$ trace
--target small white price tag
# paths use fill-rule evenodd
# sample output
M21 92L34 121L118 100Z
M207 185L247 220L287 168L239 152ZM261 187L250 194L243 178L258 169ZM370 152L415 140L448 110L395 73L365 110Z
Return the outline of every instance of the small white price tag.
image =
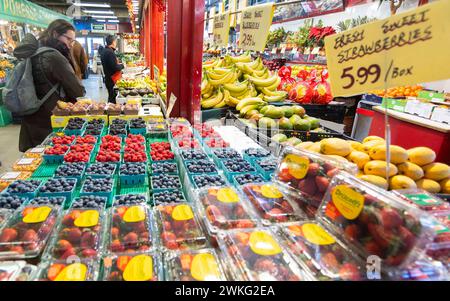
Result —
M309 55L311 52L312 51L308 48L305 48L303 54L305 55Z
M277 48L275 48L277 47L273 48L271 53L274 54L278 53L277 52Z
M315 47L311 52L311 54L315 55L319 53L320 49L320 47Z
M32 163L34 159L32 158L24 158L20 159L17 163L17 165L27 165L32 164Z
M285 54L286 50L286 47L282 47L281 52L281 54Z
M46 149L43 147L37 147L32 149L31 148L30 153L41 153Z
M0 179L3 180L16 180L19 176L22 173L18 172L8 172L4 174L3 174Z

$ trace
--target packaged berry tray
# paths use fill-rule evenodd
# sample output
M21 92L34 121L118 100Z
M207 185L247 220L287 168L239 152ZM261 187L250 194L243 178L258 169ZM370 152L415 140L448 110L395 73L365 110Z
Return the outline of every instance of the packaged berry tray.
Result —
M232 182L233 180L233 176L241 174L250 174L257 175L258 173L251 163L242 159L243 160L232 159L228 159L230 160L221 161L220 167L223 171L228 181ZM248 169L240 169L240 171L230 171L226 165L226 162L240 163L247 164L249 165L245 165L249 167Z
M7 193L20 198L31 199L37 196L40 186L42 186L43 182L39 180L17 180L10 184L4 193ZM11 185L27 182L28 181L34 181L36 184L36 188L34 191L30 192L18 193L13 191Z
M58 178L52 178L48 179L45 183L42 184L38 191L38 196L43 197L56 197L60 196L66 198L67 202L71 202L75 196L75 192L77 187L78 180L76 178L70 177L60 177ZM57 179L65 179L75 181L75 185L73 187L70 191L60 192L41 192L41 188L47 183L50 183Z
M99 274L100 268L98 259L86 259L79 262L70 263L65 260L54 260L48 261L42 264L40 269L36 277L35 281L97 281Z
M242 186L251 183L262 183L267 181L259 174L255 173L243 173L241 174L233 175L232 178L233 179L232 184L237 188L240 190L242 189ZM242 182L244 181L238 179L243 179L241 178L245 178L245 183L243 184ZM251 182L250 180L251 178Z
M86 192L85 189L86 180L82 187L80 192L80 196L87 196L91 195L101 197L106 197L108 202L107 203L108 206L112 200L114 194L115 186L115 180L113 177L113 183L110 191L98 192Z
M115 169L110 173L112 174L101 174L89 173L88 171L89 167L86 168L85 177L99 178L112 177L115 175L118 168L119 167L115 164L105 163L93 163L88 166L90 166L96 164L108 164Z
M144 174L134 175L126 175L121 173L120 170L120 166L119 169L119 173L120 185L140 185L145 183L148 176L147 168L145 168L145 172ZM141 163L144 164L146 167L146 164L145 163Z
M156 252L139 252L135 253L123 253L107 255L103 258L103 281L162 281L164 280L162 259L160 254Z
M85 163L83 162L79 163L75 163L84 165L82 172L78 175L73 175L61 176L57 175L58 170L63 166L72 165L70 164L64 164L59 166L55 172L54 177L55 178L73 178L77 179L77 186L81 186L82 180L84 177L84 176L86 169L87 168Z
M179 175L178 168L178 164L175 162L166 163L158 161L156 161L150 164L151 175L152 174L160 174L175 175ZM173 171L167 171L166 172L163 167L163 164L170 164L170 169L173 169ZM163 171L160 170L164 170L165 171Z
M182 190L171 190L173 191L168 191L156 192L152 194L152 205L155 206L167 204L172 203L180 203L187 202L187 199L185 195Z
M253 164L257 161L263 159L271 157L271 153L263 148L257 148L259 149L252 148L244 150L243 154L243 158Z
M254 162L257 172L261 174L266 181L271 181L272 178L275 172L277 163L276 162L276 158L270 156L265 158L255 160ZM267 170L260 165L265 163L268 164L270 163L274 165L274 168L269 170Z

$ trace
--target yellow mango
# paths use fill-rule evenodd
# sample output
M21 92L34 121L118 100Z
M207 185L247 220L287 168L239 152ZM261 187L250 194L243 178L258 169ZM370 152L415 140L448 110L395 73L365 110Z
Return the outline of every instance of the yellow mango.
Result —
M320 153L321 147L321 146L320 142L315 142L314 144L308 147L307 148L306 150L311 152Z
M445 179L441 181L440 180L441 191L442 193L449 194L450 192L450 178L446 178L448 179Z
M404 175L416 181L420 179L424 176L424 173L421 167L413 163L409 162L404 162L404 163L397 165L399 175Z
M365 153L369 154L370 149L377 145L384 145L385 143L385 141L379 140L374 140L370 141L363 143L363 147L362 151L367 152Z
M327 139L321 140L320 147L321 145L320 152L326 155L336 155L344 157L350 154L351 150L350 144L345 140L338 138L331 138Z
M437 163L432 163L424 166L422 167L424 171L425 175L425 178L437 181L440 181L450 177L450 168L447 164L441 163L439 163L435 162Z
M296 145L294 148L302 150L306 150L309 147L315 144L313 143L315 142L308 141L306 142L302 142Z
M389 180L389 186L390 190L408 189L412 189L417 187L416 183L410 178L406 176L402 175L398 175L391 177Z
M407 161L408 157L408 155L405 149L399 146L393 145L391 145L389 149L390 155L390 162L395 164L399 164ZM376 160L382 160L386 161L387 150L386 149L386 145L382 144L372 147L369 151L369 155L371 159Z
M418 181L416 181L417 188L419 188L427 191L431 193L439 193L441 189L441 187L439 183L433 180L427 179L425 178Z
M363 169L365 164L370 161L370 159L369 155L364 152L358 151L353 151L347 156L347 160L354 163L358 166L359 169Z
M427 147L416 147L408 150L407 151L408 157L408 161L416 164L420 166L426 165L432 163L436 159L436 155L434 151L431 149Z
M357 141L349 141L348 143L350 144L351 148L353 148L355 150L359 151L363 151L363 144Z
M357 177L362 180L370 183L386 190L388 189L388 183L386 179L382 177L374 175L358 175Z
M369 136L365 138L364 137L362 144L363 142L363 144L367 142L376 140L381 141L385 142L384 141L386 140L378 136Z
M340 161L347 162L349 161L344 157L336 155L327 155L328 157L333 158Z
M390 168L388 177L386 177L386 172L387 162L378 160L374 160L367 163L364 167L364 173L367 175L374 175L382 177L387 178L391 177L397 174L398 170L396 166L394 164L390 163L389 164Z

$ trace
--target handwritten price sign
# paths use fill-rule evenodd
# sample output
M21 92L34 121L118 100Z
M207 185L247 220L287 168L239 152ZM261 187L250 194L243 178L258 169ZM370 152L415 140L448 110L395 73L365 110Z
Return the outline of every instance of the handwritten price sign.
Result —
M240 30L239 47L244 50L259 51L263 51L265 48L274 12L274 7L273 3L263 4L264 5L253 6L242 10L240 22L241 28Z
M326 37L325 46L330 78L331 89L334 96L348 96L365 93L371 90L380 89L403 85L408 85L439 80L450 78L450 56L448 52L450 45L450 19L448 15L450 8L450 0L444 0L419 7L413 10L382 20L363 25L341 33Z
M213 30L214 40L214 44L218 46L226 47L228 44L229 37L230 19L230 13L229 11L222 14L216 15L214 18Z

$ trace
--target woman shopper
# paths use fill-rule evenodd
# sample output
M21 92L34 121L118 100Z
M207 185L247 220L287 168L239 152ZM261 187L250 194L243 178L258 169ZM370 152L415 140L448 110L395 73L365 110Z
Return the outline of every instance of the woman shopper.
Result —
M125 68L122 64L119 64L118 60L115 54L116 46L116 37L112 35L108 35L106 38L106 46L103 50L101 55L101 59L105 76L105 84L108 91L109 98L107 99L111 104L116 102L115 98L116 96L114 92L114 88L115 82L113 78L113 75Z
M32 71L37 98L41 99L56 85L60 86L46 101L39 109L36 113L25 116L22 121L19 140L19 150L23 152L42 143L45 138L52 132L51 119L52 111L58 100L75 101L77 97L84 96L85 90L80 81L75 74L74 67L71 57L70 49L75 41L75 29L73 25L67 21L58 19L52 22L48 27L41 35L38 40L31 34L27 34L22 41L14 51L14 56L19 59L25 59L34 54L39 47L48 47L56 49L58 51L48 51L36 56L32 57Z

